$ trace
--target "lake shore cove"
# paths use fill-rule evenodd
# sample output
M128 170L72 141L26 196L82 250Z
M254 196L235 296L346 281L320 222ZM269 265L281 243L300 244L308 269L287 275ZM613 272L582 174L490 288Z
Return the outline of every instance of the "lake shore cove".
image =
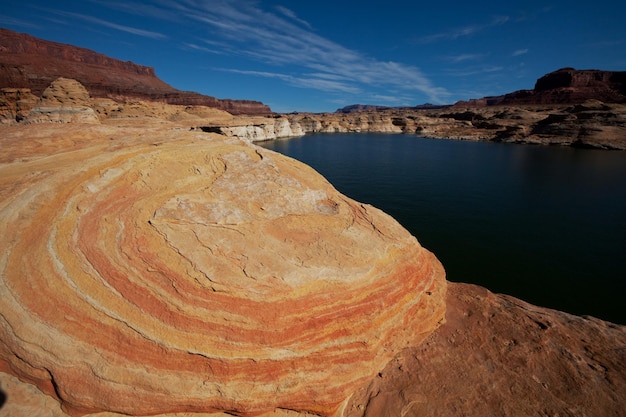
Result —
M204 113L206 124L183 109L159 106L158 117L102 118L99 123L43 123L0 127L3 153L0 168L1 221L0 384L6 398L0 415L108 416L133 415L188 416L338 416L423 415L620 414L626 393L626 327L538 307L470 285L446 283L443 266L389 215L339 194L325 179L303 164L235 138L188 129L217 123Z
M471 107L452 107L441 109L398 109L366 110L347 113L299 113L251 119L238 119L225 126L207 125L198 128L252 141L270 140L302 135L308 133L400 133L442 139L486 141L508 143L553 145L612 150L626 150L626 104L606 104L594 99L575 105L538 105Z

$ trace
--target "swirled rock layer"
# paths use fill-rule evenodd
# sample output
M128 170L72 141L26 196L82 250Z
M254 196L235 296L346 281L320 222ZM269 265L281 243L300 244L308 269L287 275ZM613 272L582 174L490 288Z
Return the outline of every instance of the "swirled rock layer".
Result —
M347 199L308 166L233 139L225 140L216 135L160 127L120 128L108 125L43 125L3 127L0 171L0 369L37 385L41 390L59 398L65 410L74 415L103 411L140 415L190 411L252 415L280 408L330 415L353 392L407 345L415 346L437 327L444 315L445 278L441 264L393 219L375 208Z

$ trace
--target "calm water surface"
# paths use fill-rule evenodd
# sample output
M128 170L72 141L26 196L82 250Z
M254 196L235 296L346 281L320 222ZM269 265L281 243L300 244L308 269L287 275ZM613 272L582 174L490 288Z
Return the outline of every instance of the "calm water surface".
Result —
M323 174L338 190L356 200L374 205L393 216L442 261L450 281L472 282L484 286L495 292L507 293L536 304L583 315L590 315L626 325L626 152L586 150L567 148L440 140L389 134L312 134L299 138L266 142L261 145L305 162Z

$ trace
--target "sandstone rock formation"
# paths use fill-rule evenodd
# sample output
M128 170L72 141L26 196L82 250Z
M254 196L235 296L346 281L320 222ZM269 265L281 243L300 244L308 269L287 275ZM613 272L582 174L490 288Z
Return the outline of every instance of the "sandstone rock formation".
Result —
M444 314L445 279L441 264L393 219L373 207L347 199L310 168L298 162L234 139L180 128L172 123L152 124L110 119L106 124L33 124L1 127L0 190L0 370L36 385L43 392L59 399L65 411L73 415L106 411L132 415L148 415L178 412L224 412L244 416L280 409L305 411L333 415L345 399L380 370L400 349L417 345L440 324Z
M564 106L500 106L460 108L459 107L429 110L394 109L348 113L325 113L321 114L303 113L286 115L292 125L300 125L304 133L317 132L380 132L414 134L434 138L468 140L480 140L500 142L557 145L626 150L626 104L607 104L593 99L580 104Z
M176 89L157 78L153 68L115 59L84 48L39 39L31 36L0 28L0 88L29 88L34 95L39 96L51 82L60 77L76 79L85 86L92 97L101 98L110 98L120 102L141 100L154 101L177 105L207 106L227 111L232 114L268 114L272 112L269 107L257 101L220 99L191 92L181 91Z
M1 124L60 123L98 123L105 120L143 119L158 124L165 121L180 122L191 122L183 125L188 129L207 123L213 126L225 126L235 124L246 124L253 120L269 120L272 127L273 138L296 135L289 130L290 126L287 120L275 121L273 117L235 117L226 111L204 106L190 106L172 105L159 102L133 101L117 102L111 99L101 98L91 98L82 84L75 80L59 77L43 93L41 99L34 96L29 89L7 88L0 90L0 120Z
M483 288L472 285L449 283L446 304L446 323L438 329L421 345L404 350L367 386L354 395L347 407L346 417L414 416L427 417L463 416L472 417L497 416L623 416L626 396L626 327L587 317L579 317L557 311L534 306L509 296L494 294Z
M89 94L83 85L76 80L63 78L61 77L52 82L49 87L44 90L40 99L36 106L30 110L25 118L24 123L43 123L47 122L68 123L74 122L79 123L99 123L100 120L94 111L90 106L91 102Z
M30 89L24 88L0 88L0 123L5 124L10 124L24 119L25 117L36 104L40 98L31 93Z
M235 137L250 142L256 142L284 138L300 136L306 134L299 122L291 122L287 117L281 116L272 116L274 117L238 118L234 118L227 122L222 121L214 124L198 126L197 128L206 132L218 133L230 137Z
M335 416L340 417L420 416L455 417L459 416L480 417L491 415L516 417L538 415L555 416L621 416L626 395L626 328L589 317L579 317L531 305L509 296L495 294L474 285L449 283L446 298L446 321L421 344L403 350L378 374L365 383ZM40 393L35 387L0 372L0 385L7 394L8 401L0 416L23 417L67 417L53 399ZM276 410L261 416L266 417L314 417L318 414L294 412L287 410ZM229 417L225 414L163 414L158 417ZM100 413L92 417L123 417L115 413Z

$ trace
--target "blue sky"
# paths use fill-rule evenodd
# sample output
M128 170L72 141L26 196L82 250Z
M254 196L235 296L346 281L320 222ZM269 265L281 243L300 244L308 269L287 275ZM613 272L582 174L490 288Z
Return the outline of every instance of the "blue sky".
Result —
M223 98L259 100L267 104L276 112L306 111L323 112L358 103L394 106L412 106L429 102L439 104L532 88L538 77L560 68L626 70L626 2L613 0L596 3L572 1L410 1L345 1L161 0L91 0L69 1L23 0L7 2L1 9L0 26L49 40L85 47L120 59L154 67L158 76L173 87Z

